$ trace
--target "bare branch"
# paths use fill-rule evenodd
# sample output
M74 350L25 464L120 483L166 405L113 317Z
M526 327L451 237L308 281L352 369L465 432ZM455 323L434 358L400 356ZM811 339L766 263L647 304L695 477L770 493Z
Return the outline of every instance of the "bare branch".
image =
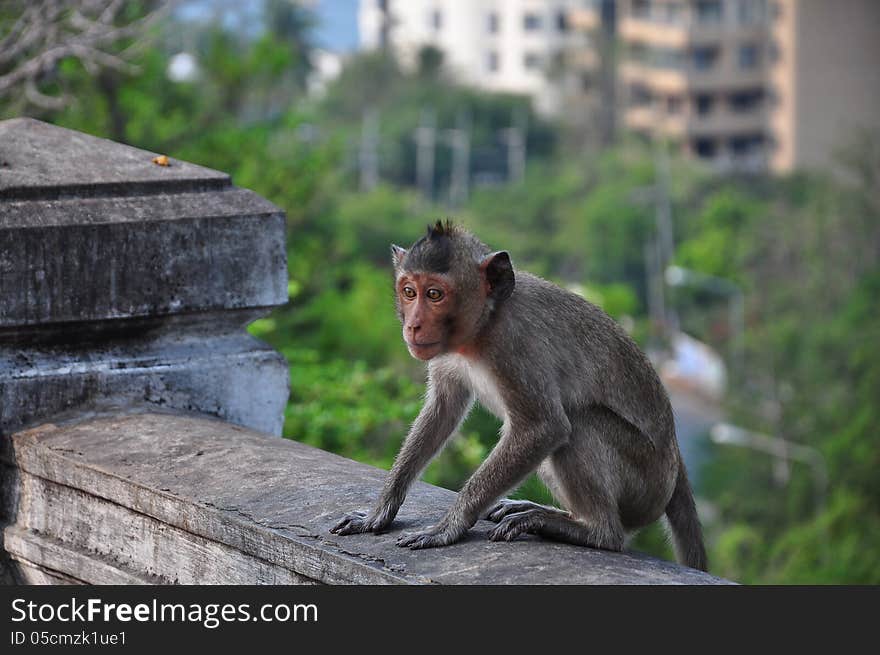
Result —
M107 68L130 74L136 73L138 69L127 58L138 50L135 46L144 40L151 27L167 15L176 0L160 0L156 9L133 21L123 22L121 16L125 4L124 0L13 0L9 4L20 12L17 17L0 23L0 96L24 96L30 103L44 108L57 109L69 100L66 96L52 97L39 89L40 81L56 70L62 60L72 58L79 60L91 76ZM125 40L134 40L125 49L119 50L119 43Z
M45 109L56 110L63 108L67 103L69 99L65 96L51 96L44 94L37 89L36 85L32 79L28 79L25 84L25 95L28 101L35 105Z

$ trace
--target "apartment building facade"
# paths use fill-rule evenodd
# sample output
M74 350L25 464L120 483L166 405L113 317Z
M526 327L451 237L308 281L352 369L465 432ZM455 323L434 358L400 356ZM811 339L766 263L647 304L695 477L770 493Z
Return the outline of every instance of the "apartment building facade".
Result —
M659 135L681 142L686 151L722 170L760 170L766 167L771 145L768 123L767 71L770 17L766 0L618 0L618 33L622 49L622 57L619 67L622 103L623 123L630 130L654 136Z
M564 90L556 73L563 53L576 44L581 51L585 47L583 35L571 29L568 16L571 10L584 4L583 0L360 0L359 23L362 49L374 49L383 46L383 40L395 50L404 65L414 65L419 50L426 45L435 46L444 52L446 64L459 79L476 87L492 91L519 93L532 96L539 111L549 115L558 115L562 109Z
M864 130L880 133L880 2L873 0L777 0L772 4L771 61L768 79L769 107L769 128L773 146L770 151L770 166L773 171L786 172L797 169L834 167L839 150L855 143Z

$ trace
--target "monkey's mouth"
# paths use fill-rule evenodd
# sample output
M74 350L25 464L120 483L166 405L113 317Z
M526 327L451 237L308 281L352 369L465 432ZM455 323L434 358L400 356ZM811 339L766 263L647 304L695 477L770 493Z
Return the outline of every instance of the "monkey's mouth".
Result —
M406 341L406 343L411 354L418 359L428 359L434 356L435 352L441 344L441 342L421 343L417 343Z
M440 342L434 342L418 343L407 341L407 345L412 348L419 349L427 349L435 347L440 345Z

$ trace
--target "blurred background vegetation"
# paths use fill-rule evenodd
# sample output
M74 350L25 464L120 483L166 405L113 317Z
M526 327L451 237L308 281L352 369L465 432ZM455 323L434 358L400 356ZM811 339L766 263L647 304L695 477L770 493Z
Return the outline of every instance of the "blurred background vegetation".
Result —
M27 115L231 173L234 182L270 199L288 213L289 304L251 326L252 333L281 350L290 363L291 389L284 435L387 469L421 403L424 371L405 351L393 309L389 243L411 243L429 222L451 215L493 247L511 250L516 265L578 290L622 322L644 346L662 350L665 345L649 319L645 247L655 235L654 207L633 200L633 190L654 184L658 176L656 148L623 134L611 148L572 148L564 128L535 114L527 98L460 87L444 69L442 52L424 52L416 70L404 71L382 51L350 56L339 76L320 94L308 93L315 20L308 10L288 2L269 0L245 28L219 16L191 19L173 12L149 28L149 45L130 56L131 72L105 67L97 72L75 57L65 58L40 80L40 93L68 100L54 107L12 91L0 97L0 117ZM780 474L779 462L763 453L713 442L706 433L699 436L702 466L697 478L713 573L747 583L880 583L880 311L880 141L866 134L844 149L846 175L720 176L670 154L668 177L676 246L674 264L734 282L746 298L741 368L730 371L722 408L728 421L819 450L828 467L828 489L818 497L811 468L795 463ZM454 167L451 149L438 146L432 191L427 197L416 185L414 134L427 105L433 109L437 126L456 126L466 116L471 133L472 168L500 164L455 207L445 195ZM432 483L457 489L492 447L497 435L498 421L478 409L424 477ZM730 350L726 303L703 291L678 288L673 296L685 331L727 355ZM363 190L358 156L366 106L379 114L379 184ZM515 119L528 122L528 155L524 177L510 180L498 136ZM198 64L198 75L175 80L167 72L184 39ZM634 546L671 558L662 533L655 529L639 537ZM546 491L532 478L519 493L548 502ZM23 5L10 3L0 14L7 31ZM135 16L153 10L152 3L126 3ZM124 38L116 47L122 52L133 40Z

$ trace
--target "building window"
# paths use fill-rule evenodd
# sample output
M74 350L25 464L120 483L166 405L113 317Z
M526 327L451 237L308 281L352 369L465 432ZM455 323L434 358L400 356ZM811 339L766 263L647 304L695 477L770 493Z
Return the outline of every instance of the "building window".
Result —
M695 7L697 21L700 23L720 23L723 17L721 0L697 0Z
M781 3L777 1L772 2L770 11L773 21L781 19L783 15L783 9Z
M660 47L650 48L647 54L647 63L653 67L676 70L680 70L684 68L686 64L685 54L683 50L679 49Z
M698 157L711 159L715 156L717 147L714 139L708 138L698 138L693 141L692 147L695 153Z
M761 23L765 21L767 11L766 6L766 0L739 0L737 5L739 22L744 25L757 24Z
M731 153L735 156L740 157L759 152L764 142L763 135L757 134L755 135L745 135L732 137L729 141L729 146Z
M500 69L500 61L498 53L495 51L489 51L487 54L487 70L490 72L498 72Z
M701 116L706 116L712 112L714 104L714 97L708 94L700 94L695 97L695 105L696 113Z
M634 18L645 19L649 19L651 16L651 5L650 0L633 0L631 7L631 13Z
M536 31L541 29L542 22L539 14L529 12L524 14L523 19L523 27L525 31Z
M557 14L556 17L557 28L559 32L567 32L569 29L568 17L565 11L560 10Z
M500 20L499 16L497 12L489 12L487 19L487 28L489 33L493 34L497 34L500 30Z
M657 8L659 13L655 14L655 18L661 22L671 24L679 24L682 22L684 15L684 7L679 3L675 2L661 5Z
M633 107L646 107L652 105L653 97L651 90L647 87L641 84L632 84L629 89L629 105Z
M758 89L754 90L732 93L728 98L728 103L732 111L736 113L747 113L758 109L763 99L764 95L762 90Z
M542 60L540 55L538 53L530 52L524 53L523 62L524 67L528 70L534 70L540 68Z
M692 58L694 69L698 71L708 71L715 67L717 61L719 56L719 48L714 46L707 46L703 47L697 47L692 50Z
M436 9L431 12L430 17L430 26L436 31L441 31L443 24L443 18L442 11Z
M668 115L676 115L682 112L683 105L681 97L677 96L668 96L666 102L666 110Z
M749 70L757 68L759 64L759 49L756 43L741 44L738 51L738 58L739 68L745 70Z
M592 88L594 83L592 73L586 72L581 74L580 79L581 87L581 91L585 93L589 92Z

